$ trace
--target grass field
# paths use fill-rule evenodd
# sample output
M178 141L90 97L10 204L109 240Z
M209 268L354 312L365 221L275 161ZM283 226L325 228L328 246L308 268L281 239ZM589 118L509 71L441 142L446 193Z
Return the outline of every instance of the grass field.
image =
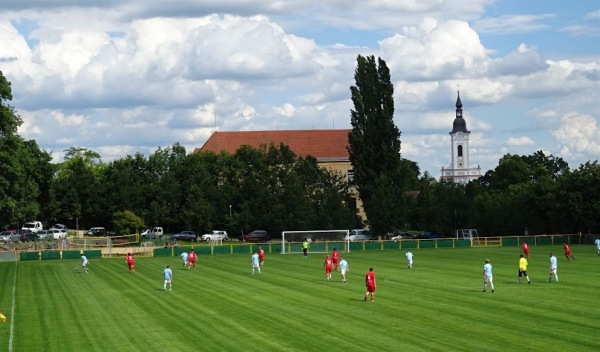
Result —
M517 350L574 351L598 351L600 347L598 336L600 284L600 260L593 247L572 245L575 261L567 262L560 246L532 246L529 273L533 284L517 284L517 267L520 250L515 247L416 250L414 270L406 269L404 251L370 251L345 254L350 266L347 284L341 283L339 273L334 273L334 282L326 282L323 267L324 254L296 255L268 254L262 274L250 275L250 255L231 255L201 256L196 271L182 269L179 258L136 258L137 273L128 273L124 258L91 260L89 274L82 273L77 260L26 261L17 263L0 263L0 310L9 318L6 324L0 324L0 351L325 351L513 351ZM371 265L377 274L376 302L363 302L364 276ZM490 258L494 268L495 293L482 293L482 268L485 258ZM555 251L559 260L559 283L547 283L549 251ZM174 268L173 292L164 292L162 288L162 270L168 263Z

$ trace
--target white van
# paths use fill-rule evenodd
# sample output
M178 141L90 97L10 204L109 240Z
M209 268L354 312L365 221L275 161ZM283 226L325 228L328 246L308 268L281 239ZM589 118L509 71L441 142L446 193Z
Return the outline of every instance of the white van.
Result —
M21 229L24 230L30 230L34 233L36 233L43 229L42 223L39 221L34 221L32 222L27 222L23 225Z
M370 240L371 236L370 234L367 230L363 229L352 229L354 230L350 230L349 235L348 235L343 239L346 241L365 241Z
M163 236L164 232L162 227L152 227L154 228L149 228L142 231L141 236L142 238L146 238L150 239L155 238L160 238Z

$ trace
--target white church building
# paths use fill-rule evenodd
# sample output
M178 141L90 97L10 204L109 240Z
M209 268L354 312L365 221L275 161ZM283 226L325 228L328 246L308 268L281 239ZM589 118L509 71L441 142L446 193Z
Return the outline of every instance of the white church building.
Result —
M471 165L469 144L470 133L467 129L466 122L463 117L462 104L460 97L459 91L456 103L456 116L454 120L452 130L449 134L451 138L451 166L441 169L442 180L452 180L457 183L461 183L465 184L480 177L481 175L481 170L480 166L474 167Z

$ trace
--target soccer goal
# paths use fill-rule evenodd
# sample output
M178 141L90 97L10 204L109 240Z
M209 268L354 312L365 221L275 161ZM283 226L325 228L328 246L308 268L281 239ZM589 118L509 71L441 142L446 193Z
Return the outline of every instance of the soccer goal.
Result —
M314 253L330 253L334 248L341 252L349 252L350 248L349 243L349 230L314 230L310 231L282 231L282 238L281 253L286 254L303 253L303 242L306 240L309 244L309 252Z
M221 247L223 246L223 241L222 237L218 236L213 236L215 237L210 237L210 240L209 240L211 251L216 247L218 246Z

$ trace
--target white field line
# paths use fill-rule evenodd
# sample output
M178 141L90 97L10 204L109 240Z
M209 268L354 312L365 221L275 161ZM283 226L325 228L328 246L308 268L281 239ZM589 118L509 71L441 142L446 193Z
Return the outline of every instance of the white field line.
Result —
M10 317L11 319L9 337L9 342L8 351L11 352L13 351L13 347L14 327L15 316L16 294L16 287L17 275L18 261L16 261L15 264L15 270L13 283L12 296L12 300L11 313Z

